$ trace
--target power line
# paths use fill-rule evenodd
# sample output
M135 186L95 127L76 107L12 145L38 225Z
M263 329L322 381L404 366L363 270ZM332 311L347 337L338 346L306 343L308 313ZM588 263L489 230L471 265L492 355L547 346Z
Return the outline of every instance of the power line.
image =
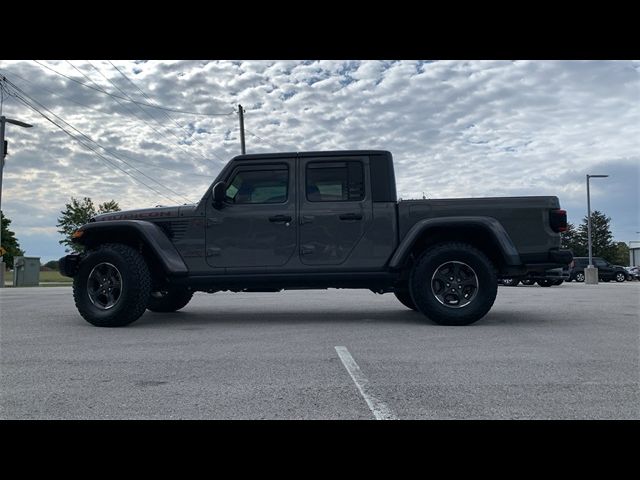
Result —
M118 97L114 97L117 103L122 106L136 118L141 121L164 139L165 135L152 125L137 115L119 100ZM94 70L95 70L108 81L117 89L126 95L126 94L109 79L96 67L90 62L88 62ZM93 80L71 63L67 61L68 63L88 80L97 86L97 85ZM153 120L160 125L161 128L166 128L140 106L136 104L137 107ZM176 135L173 131L168 129L174 137L176 137L178 141L182 141L182 139ZM192 154L186 150L179 144L179 143L175 145L186 153ZM206 157L198 152L195 152L204 159L207 160ZM132 101L130 97L128 101Z
M93 87L70 77L36 60L33 60L34 62L58 75L85 87L113 97L116 97L122 100L130 101L137 104L149 107L172 112L177 113L194 115L205 116L228 116L233 114L233 111L226 113L204 113L181 110L149 104L148 103L131 100L112 94L100 88Z
M112 112L106 112L102 110L96 109L90 106L77 101L41 86L36 86L35 83L13 72L10 74L18 78L31 84L36 88L43 90L55 96L59 97L96 112L111 116ZM211 175L205 175L205 174L188 171L182 171L173 169L150 162L146 162L137 158L125 157L130 160L151 166L186 175L190 175L211 178ZM0 87L4 87L0 82ZM120 114L119 115L124 116Z
M178 196L186 199L189 203L193 203L191 200L163 184L157 180L147 175L123 159L116 153L108 149L89 137L36 100L31 97L10 81L4 80L13 88L47 111L69 127L77 132L88 141L96 145L108 153L145 177ZM14 92L14 96L55 125L73 138L87 148L91 150L109 163L157 193L168 199L168 197L131 174L117 165L107 159L92 147L79 140L72 134L48 117L22 97ZM170 199L173 203L176 200Z
M114 68L116 70L130 83L146 98L151 102L155 102L123 72L115 65L110 61L108 61ZM163 111L162 113L170 120L180 128L191 135L192 134L188 130L175 120L166 112ZM193 140L204 148L206 148L194 135ZM217 157L219 160L223 161L225 160L220 157L212 150L213 155Z
M99 153L96 149L85 143L56 122L40 111L19 95L14 93L13 96L14 96L21 101L29 108L35 111L74 140L93 152L110 165L120 170L127 175L145 186L159 195L173 203L176 201L170 198L131 174Z

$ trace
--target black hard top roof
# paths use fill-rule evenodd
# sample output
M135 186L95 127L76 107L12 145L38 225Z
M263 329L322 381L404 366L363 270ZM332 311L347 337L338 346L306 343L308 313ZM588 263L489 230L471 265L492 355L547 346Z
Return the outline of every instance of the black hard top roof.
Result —
M262 154L252 154L238 155L231 160L254 160L274 158L281 158L284 156L290 157L294 156L299 157L332 157L345 156L368 155L391 155L390 151L380 150L339 150L335 151L319 151L297 152L266 153Z

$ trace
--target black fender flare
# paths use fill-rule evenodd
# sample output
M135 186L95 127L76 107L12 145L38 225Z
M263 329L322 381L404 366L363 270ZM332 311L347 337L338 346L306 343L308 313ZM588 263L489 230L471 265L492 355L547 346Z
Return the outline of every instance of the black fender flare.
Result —
M506 265L511 266L518 266L522 265L520 256L511 239L500 222L496 219L492 217L480 216L457 216L455 217L440 217L421 220L414 224L402 240L389 262L389 268L394 269L402 268L410 254L413 247L417 240L429 230L438 227L466 227L471 226L482 229L492 236L499 248Z
M147 246L153 253L165 272L172 276L184 276L188 275L188 269L177 250L160 227L153 223L141 220L115 220L94 222L83 225L78 231L79 236L74 241L85 246L90 246L102 243L117 243L119 238L133 235Z

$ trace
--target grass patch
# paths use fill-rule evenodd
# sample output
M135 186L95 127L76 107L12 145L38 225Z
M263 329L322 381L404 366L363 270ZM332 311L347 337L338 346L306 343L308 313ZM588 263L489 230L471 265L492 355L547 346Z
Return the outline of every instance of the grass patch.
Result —
M40 271L39 282L61 282L70 283L74 280L72 278L63 276L57 271ZM6 271L5 274L5 285L13 285L13 271Z

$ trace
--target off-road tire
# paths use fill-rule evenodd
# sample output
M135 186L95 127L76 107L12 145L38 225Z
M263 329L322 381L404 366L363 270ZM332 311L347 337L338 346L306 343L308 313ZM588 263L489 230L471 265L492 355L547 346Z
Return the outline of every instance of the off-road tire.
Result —
M407 290L394 290L394 294L399 301L405 306L410 309L415 311L419 311L413 300L409 291Z
M138 319L146 310L151 287L151 278L148 266L141 254L131 247L123 244L112 243L101 245L96 249L88 251L82 260L73 282L73 294L76 307L83 318L94 326L105 327L119 327L127 325ZM101 264L107 264L113 266L117 271L121 278L120 292L115 303L107 309L100 308L89 296L90 287L88 283L90 274Z
M193 297L194 292L185 288L177 288L173 287L159 292L152 292L149 297L147 309L154 312L164 313L169 312L174 312L186 306Z
M458 242L451 242L436 245L428 248L421 254L412 269L410 276L409 290L412 298L419 311L436 323L442 325L459 326L472 324L483 317L491 308L495 300L497 292L497 274L494 266L484 253L469 244ZM448 263L461 263L471 269L475 275L476 283L475 293L470 297L467 304L457 307L446 305L439 300L434 289L434 276Z

